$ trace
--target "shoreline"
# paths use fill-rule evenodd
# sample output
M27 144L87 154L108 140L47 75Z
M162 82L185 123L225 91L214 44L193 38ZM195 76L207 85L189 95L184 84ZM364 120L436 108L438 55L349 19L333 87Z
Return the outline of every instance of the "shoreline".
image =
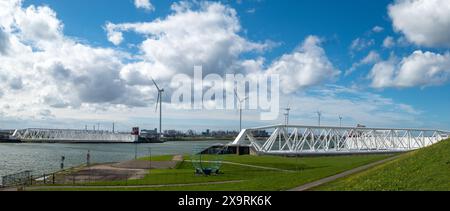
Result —
M150 144L172 142L197 142L218 141L227 141L231 142L235 139L233 138L219 138L207 137L203 138L198 138L186 139L182 138L166 139L162 141L146 142L105 142L99 141L87 142L89 141L83 142L74 141L76 142L55 141L25 141L9 139L10 140L0 140L0 144L3 143L34 144L109 144L113 145L120 144Z

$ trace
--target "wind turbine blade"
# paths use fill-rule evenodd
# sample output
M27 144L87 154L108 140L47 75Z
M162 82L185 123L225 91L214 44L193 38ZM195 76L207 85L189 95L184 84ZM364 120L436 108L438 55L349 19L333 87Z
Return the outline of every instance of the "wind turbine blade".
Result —
M159 92L160 90L160 88L159 87L153 78L151 76L151 79L158 90Z
M237 92L237 90L235 87L234 92L234 93L237 98L240 103L241 101L241 100Z

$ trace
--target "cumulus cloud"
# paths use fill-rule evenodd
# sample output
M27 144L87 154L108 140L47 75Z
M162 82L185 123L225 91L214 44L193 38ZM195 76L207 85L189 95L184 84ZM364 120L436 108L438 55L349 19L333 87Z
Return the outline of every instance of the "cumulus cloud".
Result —
M149 1L151 0L134 0L134 5L135 3L136 8L140 9L144 9L148 11L154 11L155 9L155 8L151 2Z
M320 46L321 40L315 36L308 36L301 46L292 53L283 55L282 57L272 63L266 72L269 74L280 74L280 84L283 84L282 88L284 93L289 93L294 92L300 89L319 84L323 82L333 80L340 74L339 70L335 68L326 55L325 50Z
M271 47L270 42L259 42L245 39L236 10L217 2L208 2L190 3L184 1L172 4L172 11L168 16L159 18L149 22L135 23L109 23L105 25L109 40L116 46L126 41L125 33L133 32L144 36L144 41L138 45L140 50L137 55L130 55L114 48L94 47L66 36L63 32L64 26L53 10L47 6L35 6L23 7L20 0L0 1L0 26L2 34L0 41L7 41L9 54L0 53L0 88L3 94L0 107L7 108L7 114L21 117L52 118L111 119L118 118L127 119L131 114L140 117L148 114L148 106L154 102L155 90L150 79L151 76L163 83L169 81L175 73L184 73L191 74L194 65L203 65L205 73L240 72L246 74L280 74L284 93L290 93L334 80L339 76L340 72L329 60L319 38L315 36L309 36L293 52L287 53L272 61L268 61L258 54ZM338 101L330 97L323 101L316 101L323 103L336 103L336 108L352 105L351 113L364 107L350 101ZM173 111L170 115L178 117L184 115L187 119L192 118L192 114ZM211 119L217 119L217 112L199 114ZM360 110L361 114L369 117L373 110ZM368 63L374 59L369 56L361 62ZM247 53L257 53L254 57L242 55ZM225 114L226 118L235 118L229 114ZM132 111L126 110L133 107Z
M389 15L393 22L394 29L404 34L407 39L411 42L421 46L432 47L450 47L450 1L446 0L397 0L388 7Z
M129 58L127 54L113 49L93 47L79 42L63 34L63 25L53 10L46 6L33 6L23 7L21 1L1 1L0 6L0 41L1 45L0 60L0 88L3 92L3 99L0 103L0 106L10 108L9 115L31 116L44 114L47 106L54 108L79 108L90 104L109 105L142 106L150 103L149 97L141 97L143 90L138 87L128 86L126 80L121 78L120 72L125 65L123 61ZM32 110L26 109L25 105L36 109Z
M15 20L21 32L21 36L26 40L35 41L33 42L51 41L53 42L61 37L63 25L61 23L56 17L56 13L51 9L49 7L43 6L36 7L32 5L25 9L15 15Z
M172 5L173 13L164 18L145 23L117 24L108 24L104 27L108 32L108 39L115 44L119 44L124 40L123 31L134 31L143 35L146 39L140 45L141 53L133 56L116 49L91 46L64 35L64 26L52 9L47 6L23 6L21 0L13 1L0 1L0 40L1 44L0 59L0 90L2 90L2 99L0 106L9 108L8 115L29 116L40 115L45 109L64 109L65 113L55 112L58 116L70 113L72 109L94 110L103 109L107 110L122 106L129 107L145 107L154 102L154 89L149 76L162 82L170 80L172 75L179 72L191 73L193 65L203 65L206 72L224 72L234 70L235 66L249 67L239 71L244 72L259 65L263 67L264 59L257 59L255 64L250 63L251 59L241 61L240 55L247 52L262 52L272 44L251 42L239 35L241 27L235 10L219 3L198 3L179 2ZM27 106L35 108L34 110L27 109Z
M378 88L393 87L397 87L401 88L419 86L424 87L442 85L450 80L450 53L440 54L429 52L415 51L414 53L398 62L396 59L392 59L375 64L368 77L372 80L372 87Z
M172 14L162 19L157 19L151 22L128 23L116 24L109 23L106 27L108 34L108 39L115 44L120 44L123 40L123 32L131 31L145 36L146 38L139 46L143 54L143 59L156 69L172 70L176 73L183 73L192 74L193 66L201 64L205 73L222 73L227 72L228 68L237 60L242 53L256 51L262 51L270 46L268 44L251 42L239 35L241 31L241 27L235 10L220 3L206 2L202 2L194 5L186 2L172 4ZM193 7L198 7L198 9L193 9Z

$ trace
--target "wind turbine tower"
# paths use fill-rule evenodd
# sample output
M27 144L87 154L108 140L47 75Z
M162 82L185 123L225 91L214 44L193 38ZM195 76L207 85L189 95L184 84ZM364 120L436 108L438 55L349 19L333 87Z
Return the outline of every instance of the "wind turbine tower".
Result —
M249 98L250 97L246 97L242 99L241 99L238 94L236 89L233 91L235 91L235 95L238 101L239 106L240 118L240 130L238 131L242 131L242 106Z
M322 112L321 111L317 111L318 117L318 126L321 126L321 120Z
M152 79L152 80L154 84L157 89L158 93L156 107L156 113L158 110L158 103L159 105L160 116L159 119L159 126L160 136L161 138L163 134L162 129L162 96L164 92L164 89L161 89L157 84L153 78Z

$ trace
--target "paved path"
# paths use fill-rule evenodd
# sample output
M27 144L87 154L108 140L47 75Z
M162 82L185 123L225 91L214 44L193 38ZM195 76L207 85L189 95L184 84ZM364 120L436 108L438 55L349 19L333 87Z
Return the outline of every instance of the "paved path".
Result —
M50 189L54 190L63 189L107 189L128 188L149 188L170 187L180 187L187 186L208 185L220 184L239 183L245 181L243 180L235 180L231 181L227 181L211 182L199 183L177 184L173 184L153 185L149 185L119 186L44 186L26 187L25 189L26 191L44 189ZM14 191L14 189L9 189L9 191Z
M297 171L283 169L270 167L261 166L246 164L230 162L226 161L223 161L220 163L224 164L235 165L239 166L255 168L269 170L279 171L288 172L295 172ZM191 160L185 160L185 162L194 162ZM211 162L215 162L213 161L201 161L204 162L208 163Z
M174 155L172 159L172 161L181 162L184 160L183 157L183 155Z
M371 168L379 165L396 159L400 157L402 155L398 155L386 159L369 164L350 170L341 173L333 176L322 179L309 183L303 185L293 189L289 190L290 191L306 191L311 189L322 185L336 180L345 177L349 176L353 174L358 173Z

